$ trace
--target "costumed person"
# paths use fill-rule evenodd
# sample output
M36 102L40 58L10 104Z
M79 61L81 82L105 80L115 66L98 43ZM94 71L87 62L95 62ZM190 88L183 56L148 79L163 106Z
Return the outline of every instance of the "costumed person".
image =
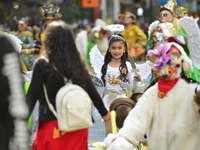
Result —
M91 49L94 45L92 41L91 40L91 31L94 26L91 22L90 24L87 24L85 28L85 30L83 30L77 33L77 36L75 37L75 41L77 48L79 51L82 57L87 61L88 53L89 49Z
M0 150L29 150L28 143L29 138L28 137L28 128L27 124L28 112L28 108L24 94L23 89L23 84L19 59L18 52L20 48L21 51L21 46L19 43L20 40L15 36L4 32L0 32L0 45L1 47L0 54L0 99L1 103L0 108Z
M124 121L128 115L131 110L136 106L137 100L141 97L142 93L137 93L134 97L134 101L133 99L125 98L119 98L112 102L110 106L111 118L112 129L112 133L117 134L117 133L123 126ZM138 146L134 148L136 148L138 150L146 150L148 149L147 142L147 138L146 133L141 140ZM101 146L104 146L104 143L102 143Z
M70 80L75 84L80 86L87 92L91 99L94 105L98 110L101 116L102 116L102 120L106 122L110 117L109 111L105 107L101 99L92 82L89 74L86 68L85 62L81 60L80 54L77 49L74 40L72 33L69 27L65 22L61 21L54 21L48 25L44 33L44 51L43 57L38 58L35 63L33 70L32 80L28 92L27 96L30 112L31 112L38 98L40 103L39 120L39 125L32 149L35 150L40 150L49 149L54 150L63 149L84 150L88 150L88 128L67 132L59 131L58 126L57 119L49 108L46 100L44 94L43 83L46 87L46 90L48 94L49 100L55 109L55 98L57 93L59 89L65 85L65 80L64 82L63 76ZM48 63L44 58L48 59ZM53 68L56 67L56 70Z
M22 18L22 19L18 21L18 31L14 34L23 42L22 47L22 49L25 49L19 53L24 55L22 55L20 56L21 62L22 60L21 64L24 63L25 65L25 69L23 65L22 67L23 71L30 71L32 68L33 63L35 59L35 56L34 55L29 53L29 52L33 47L34 43L34 39L33 34L31 31L27 30L28 22L29 21L25 18Z
M146 51L145 47L147 43L147 37L146 35L139 26L135 24L137 20L137 17L133 14L129 12L125 12L125 13L120 15L120 18L123 18L123 25L125 26L125 30L124 30L120 33L125 39L128 45L128 53L132 55L136 62L140 57L141 57L145 55Z
M0 32L0 34L7 38L11 43L14 47L16 52L19 53L20 53L22 46L22 41L17 37L15 35L4 32ZM31 78L32 72L33 71L21 71L23 81L24 91L25 95L27 93ZM33 130L32 127L33 129L32 122L33 124L32 119L32 114L34 113L32 113L28 120L28 128L29 134L30 136ZM20 61L21 67L23 67L21 62Z
M181 72L189 69L192 70L192 63L182 47L178 44L173 42L174 43L165 43L154 47L153 51L149 53L147 57L154 62L153 69L154 73L158 76L158 82L154 85L148 88L139 99L136 105L129 113L124 122L123 126L116 135L110 133L104 140L103 145L109 150L122 150L120 149L132 150L134 146L138 145L143 136L147 131L148 145L148 149L151 150L159 149L164 150L175 150L186 149L199 150L200 148L199 138L200 134L200 99L198 99L200 92L200 84L188 82L186 80L181 78ZM159 61L165 57L166 62Z
M84 55L82 56L86 58L88 65L89 66L91 66L89 53L94 45L98 45L97 46L100 51L102 55L105 55L106 51L105 51L108 47L108 38L109 34L106 27L108 25L101 19L96 19L94 23L94 27L92 28L90 32L82 31L81 32L77 34L76 41L76 43L78 50Z
M150 51L155 46L164 43L171 42L175 42L181 45L184 49L187 54L191 59L192 56L194 66L193 67L194 71L188 70L185 74L186 76L191 78L196 81L200 82L200 66L195 65L197 60L195 55L198 55L199 45L197 41L199 41L200 35L200 34L197 22L198 20L191 17L187 17L187 9L183 7L178 6L177 2L174 0L169 0L165 5L161 6L160 15L160 16L159 20L153 22L149 27L149 41ZM155 79L155 74L154 73L151 80Z
M35 39L36 39L34 43L34 48L30 49L26 50L28 49L22 49L20 53L23 54L35 54L36 57L40 54L42 50L41 49L41 45L44 38L44 33L43 33L45 29L48 25L49 24L53 21L57 20L59 11L60 9L60 7L55 6L52 4L44 4L44 5L40 7L40 8L42 12L42 17L41 28L40 33L36 35Z
M126 40L124 39L122 35L118 34L123 30L124 30L124 26L119 24L114 24L116 25L108 25L107 27L111 34L112 35L109 41L108 46L108 48L105 57L101 55L96 45L93 47L90 53L90 57L92 66L97 77L101 79L103 81L105 88L103 95L102 94L104 104L109 111L110 104L115 100L119 98L131 97L132 91L132 89L135 85L135 81L140 81L144 79L149 75L148 72L148 68L146 74L141 73L141 76L132 72L132 68L130 62L127 61L128 57L128 52ZM106 128L107 128L106 134L111 132L111 128L109 124L108 124ZM137 65L138 68L146 68L144 67L149 65L146 63L141 65Z

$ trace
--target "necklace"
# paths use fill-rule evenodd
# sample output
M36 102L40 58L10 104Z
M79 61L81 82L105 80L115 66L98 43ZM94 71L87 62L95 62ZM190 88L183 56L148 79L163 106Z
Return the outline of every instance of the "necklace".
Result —
M117 59L112 58L111 61L121 61L121 58Z

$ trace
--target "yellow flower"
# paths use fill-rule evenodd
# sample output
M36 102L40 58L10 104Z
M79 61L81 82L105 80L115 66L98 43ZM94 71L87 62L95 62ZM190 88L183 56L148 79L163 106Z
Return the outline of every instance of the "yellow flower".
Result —
M122 74L126 74L126 68L122 68L121 71Z

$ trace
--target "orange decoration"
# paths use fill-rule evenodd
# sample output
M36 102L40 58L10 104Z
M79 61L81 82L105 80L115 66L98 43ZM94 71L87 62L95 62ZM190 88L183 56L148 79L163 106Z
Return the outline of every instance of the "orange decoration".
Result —
M99 0L81 0L81 7L84 8L90 8L99 7Z

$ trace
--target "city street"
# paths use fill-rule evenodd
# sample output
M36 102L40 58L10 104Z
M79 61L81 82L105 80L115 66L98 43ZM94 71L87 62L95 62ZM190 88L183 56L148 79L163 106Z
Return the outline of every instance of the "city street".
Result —
M104 140L105 136L105 126L103 122L101 122L101 117L95 108L93 110L93 117L95 121L94 125L93 126L89 128L89 137L88 141L89 147L90 150L98 150L98 149L93 147L91 144L97 142L102 142Z

